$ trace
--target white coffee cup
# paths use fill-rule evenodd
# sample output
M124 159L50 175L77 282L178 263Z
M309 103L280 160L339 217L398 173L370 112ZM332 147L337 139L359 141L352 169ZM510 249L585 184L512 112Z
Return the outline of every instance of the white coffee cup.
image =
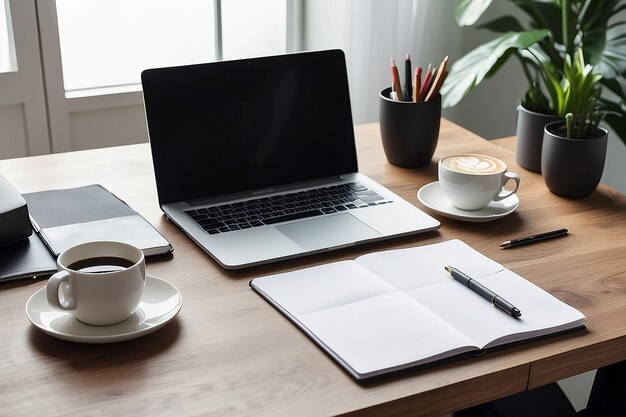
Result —
M96 325L111 325L125 320L131 316L141 301L145 284L145 260L143 252L137 247L122 242L98 241L81 244L70 248L61 253L57 260L58 272L51 276L47 284L47 299L50 306L66 311L85 324Z
M477 154L458 154L442 158L438 164L438 174L439 182L444 194L453 206L463 210L480 210L493 201L500 201L514 194L519 188L520 178L518 174L507 171L507 165L499 159L490 156ZM507 190L503 187L510 179L515 182L514 190Z

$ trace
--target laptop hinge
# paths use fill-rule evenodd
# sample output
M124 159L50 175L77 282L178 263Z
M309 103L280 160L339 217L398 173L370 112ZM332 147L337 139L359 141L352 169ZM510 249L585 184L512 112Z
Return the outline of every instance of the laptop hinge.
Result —
M316 180L303 182L276 187L268 188L240 193L236 193L214 197L185 201L185 203L192 207L206 205L214 204L226 201L232 201L241 200L263 196L286 193L291 191L319 187L344 181L346 179L346 175L342 175Z

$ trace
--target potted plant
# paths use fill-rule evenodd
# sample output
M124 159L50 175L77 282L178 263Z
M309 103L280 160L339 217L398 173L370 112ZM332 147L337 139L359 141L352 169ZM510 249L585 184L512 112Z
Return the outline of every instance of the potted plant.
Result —
M579 198L588 196L597 187L603 172L607 145L608 131L598 126L599 122L608 114L600 100L600 83L602 75L594 72L593 66L585 63L581 49L575 52L573 60L570 55L566 56L563 73L559 83L556 74L551 74L548 84L548 89L554 100L560 113L567 111L564 121L559 121L547 124L544 130L541 160L541 167L545 183L551 192L564 197Z
M539 172L543 126L551 120L561 120L565 113L559 112L558 105L549 91L555 75L560 83L561 73L556 69L563 68L565 57L581 47L584 57L602 76L599 82L600 100L605 108L612 111L605 119L626 145L626 118L619 117L626 109L626 49L623 44L626 39L626 21L611 22L612 17L626 9L623 0L511 0L511 2L529 17L529 31L513 16L504 16L478 26L500 34L497 38L473 50L455 62L442 89L443 107L454 106L484 79L494 75L512 55L519 59L528 82L528 88L518 108L518 141L516 157L518 163L525 168ZM460 26L475 25L493 0L461 0L457 6L455 18ZM617 100L601 95L604 90L612 92Z

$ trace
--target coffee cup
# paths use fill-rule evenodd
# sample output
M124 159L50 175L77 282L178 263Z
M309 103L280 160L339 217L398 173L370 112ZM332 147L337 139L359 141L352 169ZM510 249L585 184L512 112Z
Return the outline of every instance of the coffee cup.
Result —
M518 174L511 172L507 172L507 165L499 159L490 156L477 154L458 154L442 158L438 164L438 174L439 182L444 194L453 206L463 210L473 211L482 209L493 201L500 201L514 194L519 188L520 178ZM505 190L504 185L511 180L516 184L512 190Z
M105 241L97 241L74 246L61 253L57 260L57 272L50 277L47 286L47 299L50 306L60 310L67 311L80 321L90 325L110 325L124 321L131 316L141 301L145 284L145 261L143 252L135 246L121 242Z

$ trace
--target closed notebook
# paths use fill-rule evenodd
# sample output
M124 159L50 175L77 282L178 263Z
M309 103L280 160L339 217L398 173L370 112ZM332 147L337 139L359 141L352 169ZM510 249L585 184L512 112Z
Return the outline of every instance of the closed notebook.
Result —
M101 240L113 240L132 244L142 249L146 256L162 254L172 251L172 246L150 223L124 202L100 185L90 185L71 189L53 190L24 194L34 227L53 254L57 255L69 247L85 242Z
M456 356L465 353L562 332L583 326L586 318L582 313L457 239L431 245L366 254L352 261L344 261L253 279L250 286L292 321L353 376L360 380ZM509 301L523 312L518 320L493 307L491 303L450 277L444 269L445 264L454 266Z
M2 256L0 256L0 282L23 278L52 274L57 271L56 259L36 233L32 233L29 237L7 245L2 246L0 249Z

